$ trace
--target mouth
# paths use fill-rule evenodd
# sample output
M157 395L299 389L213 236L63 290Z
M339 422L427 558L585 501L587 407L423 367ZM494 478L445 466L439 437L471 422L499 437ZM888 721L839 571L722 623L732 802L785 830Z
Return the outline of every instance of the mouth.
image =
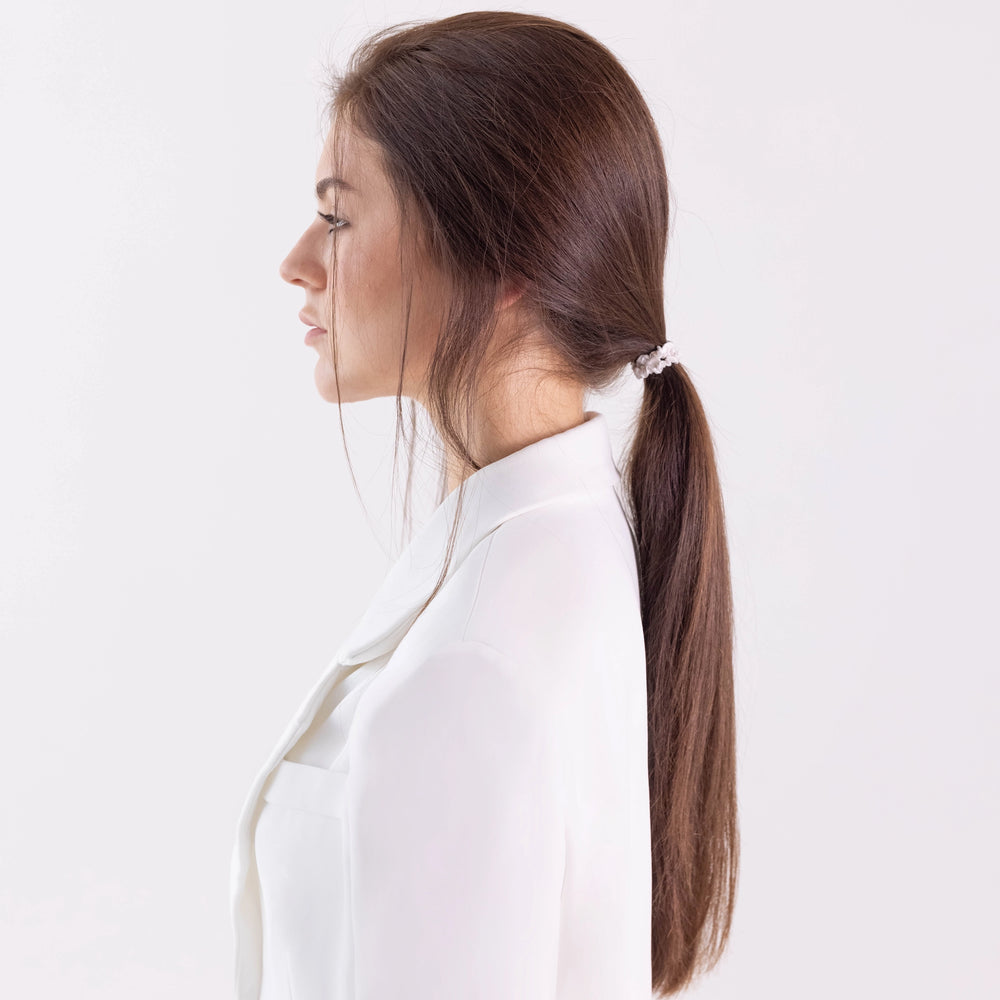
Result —
M298 315L302 322L314 330L317 330L324 333L328 331L321 327L316 322L303 311L301 311Z

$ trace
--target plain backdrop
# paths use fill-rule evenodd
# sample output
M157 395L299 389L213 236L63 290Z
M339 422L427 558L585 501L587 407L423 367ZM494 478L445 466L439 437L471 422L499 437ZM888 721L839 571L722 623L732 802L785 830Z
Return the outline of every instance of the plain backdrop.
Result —
M348 441L365 504L353 492L336 413L312 383L316 352L302 343L303 292L280 281L277 266L316 211L312 185L320 143L323 64L340 60L369 29L473 8L425 3L42 2L7 6L0 20L0 334L0 526L2 822L0 826L0 975L7 997L220 998L231 995L230 850L243 795L272 745L377 588L397 547L390 490L392 399L346 406ZM736 603L742 868L732 939L724 961L688 994L700 998L995 998L1000 992L998 949L997 477L998 15L989 3L574 1L519 8L575 21L610 46L639 81L662 131L674 203L667 271L667 324L711 418L726 498ZM629 376L616 393L588 404L608 415L619 446L642 387Z

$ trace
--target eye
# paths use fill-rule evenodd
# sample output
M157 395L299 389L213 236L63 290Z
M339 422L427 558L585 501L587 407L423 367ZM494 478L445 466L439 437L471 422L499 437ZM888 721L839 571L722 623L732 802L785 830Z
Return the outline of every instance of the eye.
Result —
M323 219L333 227L328 231L332 234L335 230L347 225L347 221L332 215L318 212L319 217Z

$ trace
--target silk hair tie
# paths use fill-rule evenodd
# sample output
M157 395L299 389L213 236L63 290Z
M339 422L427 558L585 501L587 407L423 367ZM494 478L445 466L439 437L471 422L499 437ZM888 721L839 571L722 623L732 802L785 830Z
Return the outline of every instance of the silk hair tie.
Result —
M665 343L651 352L639 356L631 365L636 378L644 379L651 374L658 374L666 367L679 361L679 353L675 344L668 339Z

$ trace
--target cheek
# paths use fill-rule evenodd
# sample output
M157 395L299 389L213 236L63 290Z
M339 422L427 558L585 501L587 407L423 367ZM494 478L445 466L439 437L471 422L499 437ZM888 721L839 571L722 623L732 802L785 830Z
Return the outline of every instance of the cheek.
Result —
M338 306L338 313L349 326L361 335L368 334L381 339L391 335L399 337L404 314L404 308L398 251L398 247L390 238L369 241L355 240L350 247L346 247L339 258L335 296Z

